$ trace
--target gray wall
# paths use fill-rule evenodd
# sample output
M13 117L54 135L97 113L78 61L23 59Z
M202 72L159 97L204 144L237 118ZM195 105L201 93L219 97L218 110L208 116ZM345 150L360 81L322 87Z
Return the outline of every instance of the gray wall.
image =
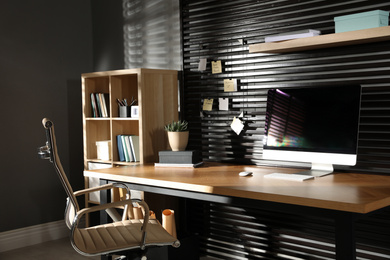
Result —
M94 66L93 71L103 71L119 69L124 69L124 55L123 32L123 21L122 0L92 0L91 5L92 9L93 39L94 46L93 50Z
M65 194L50 163L39 159L36 154L36 147L44 145L45 136L41 121L43 117L49 117L55 122L59 151L64 167L68 174L73 185L77 188L83 186L82 167L82 134L80 73L92 71L92 29L90 0L75 0L61 1L39 0L35 1L21 0L1 0L0 5L0 95L1 122L0 133L2 141L0 156L1 164L0 196L2 205L0 216L0 232L62 219L65 200Z
M141 1L125 0L79 0L59 1L39 0L35 1L21 0L1 0L0 5L0 90L2 117L0 131L2 139L0 180L0 198L3 206L0 215L0 232L63 219L63 213L66 197L52 166L48 161L37 159L36 148L45 144L45 136L41 121L43 117L49 117L55 124L59 151L62 163L75 190L83 187L82 121L81 110L81 74L88 72L140 67L171 69L181 69L179 10L179 0L151 0ZM133 46L127 29L138 20L143 23L136 26L139 47ZM136 59L132 61L129 55L132 49L137 51ZM131 16L131 10L138 10L135 16Z
M124 0L120 1L100 0L93 0L92 5L94 56L94 71L101 71L127 68L148 68L181 70L182 66L181 44L180 21L180 9L179 0Z

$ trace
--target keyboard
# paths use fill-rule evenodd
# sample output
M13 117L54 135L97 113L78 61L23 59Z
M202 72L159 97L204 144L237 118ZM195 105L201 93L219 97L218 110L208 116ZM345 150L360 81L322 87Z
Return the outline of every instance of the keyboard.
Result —
M278 173L274 173L265 175L264 174L264 178L275 179L283 180L298 181L303 181L311 179L314 179L314 176L304 175L296 174Z

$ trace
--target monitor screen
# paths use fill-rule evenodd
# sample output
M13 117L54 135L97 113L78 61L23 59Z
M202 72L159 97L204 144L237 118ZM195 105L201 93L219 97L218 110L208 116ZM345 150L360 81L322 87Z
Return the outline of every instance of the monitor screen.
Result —
M304 162L309 162L320 170L333 171L333 164L344 165L356 165L361 90L361 85L336 86L297 88L269 89L267 98L263 158L268 159Z

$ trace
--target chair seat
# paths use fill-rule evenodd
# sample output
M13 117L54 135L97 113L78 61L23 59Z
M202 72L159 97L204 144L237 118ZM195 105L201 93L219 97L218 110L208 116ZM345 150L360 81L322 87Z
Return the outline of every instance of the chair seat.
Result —
M139 248L142 242L142 232L141 228L144 220L135 219L122 221L100 225L88 228L77 228L74 232L74 246L81 251L88 254L97 254L113 252L118 250ZM150 219L146 231L146 246L160 246L173 245L179 241L171 236L161 225L156 219Z

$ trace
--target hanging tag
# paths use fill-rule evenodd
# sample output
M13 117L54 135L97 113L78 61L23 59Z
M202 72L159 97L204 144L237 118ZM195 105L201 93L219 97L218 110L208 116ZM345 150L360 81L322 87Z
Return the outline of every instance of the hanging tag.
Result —
M227 98L219 98L219 110L228 110L229 103L229 99Z
M244 126L243 122L239 119L235 117L234 118L231 124L231 126L232 130L238 135L240 134L244 127Z
M224 79L224 91L226 92L230 92L237 91L237 79Z
M244 39L238 39L238 42L242 45L246 45L247 43L248 42Z
M222 73L222 67L221 60L217 60L219 61L212 61L212 74Z
M203 58L199 60L198 69L200 71L204 71L206 70L207 60L206 58Z
M212 111L213 99L204 99L203 106L203 110L206 111Z

